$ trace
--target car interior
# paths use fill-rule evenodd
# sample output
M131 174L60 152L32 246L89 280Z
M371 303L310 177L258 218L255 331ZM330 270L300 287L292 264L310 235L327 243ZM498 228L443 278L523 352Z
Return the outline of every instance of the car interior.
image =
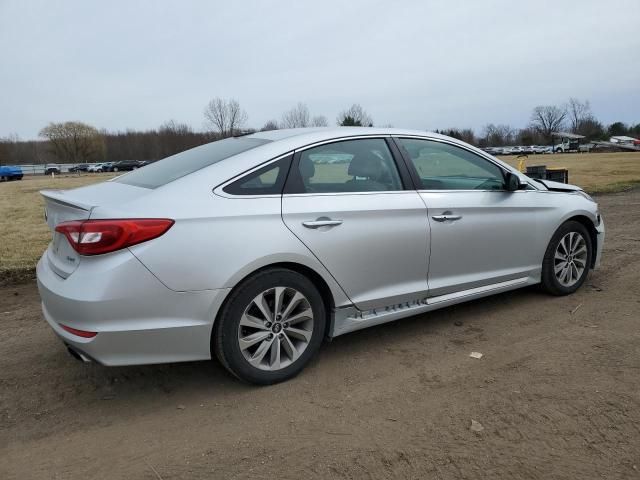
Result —
M391 191L402 190L402 184L394 161L383 139L379 139L342 142L326 147L320 147L301 152L298 169L300 186L299 191L307 193L354 192L379 191ZM291 181L295 183L296 179L292 177Z

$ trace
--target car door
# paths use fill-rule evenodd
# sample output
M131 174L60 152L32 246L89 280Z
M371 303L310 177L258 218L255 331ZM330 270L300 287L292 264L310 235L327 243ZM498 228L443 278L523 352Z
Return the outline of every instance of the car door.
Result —
M285 224L310 250L334 277L357 307L364 310L395 305L426 298L429 242L429 223L424 203L411 184L406 165L391 152L396 147L385 138L369 137L322 143L296 151L282 199L282 214Z
M503 167L469 149L441 140L419 138L399 137L396 141L414 175L415 181L420 184L419 193L426 205L431 226L431 248L428 280L430 297L438 296L506 282L517 282L539 274L547 239L536 227L547 206L536 201L536 192L529 190L505 191Z

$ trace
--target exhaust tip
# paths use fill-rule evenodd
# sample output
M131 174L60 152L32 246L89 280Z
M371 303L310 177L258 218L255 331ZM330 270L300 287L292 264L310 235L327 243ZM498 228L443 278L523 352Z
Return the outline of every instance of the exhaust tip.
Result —
M91 363L91 359L85 355L83 353L76 350L69 345L67 345L67 349L70 355L77 360L78 360L85 363Z

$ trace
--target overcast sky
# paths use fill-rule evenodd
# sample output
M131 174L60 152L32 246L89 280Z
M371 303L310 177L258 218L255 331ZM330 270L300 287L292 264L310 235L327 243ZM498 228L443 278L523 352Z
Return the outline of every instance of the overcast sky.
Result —
M604 122L640 123L640 0L525 1L334 1L106 1L0 0L0 137L15 133L24 139L34 138L47 122L77 120L110 130L154 128L170 119L204 129L203 106L213 97L237 98L250 117L247 126L259 128L269 119L280 119L282 113L300 101L308 105L312 115L326 115L332 125L339 111L359 102L379 125L425 129L469 126L478 130L487 123L507 123L520 128L528 123L531 109L537 105L563 103L571 96L589 100L597 117Z

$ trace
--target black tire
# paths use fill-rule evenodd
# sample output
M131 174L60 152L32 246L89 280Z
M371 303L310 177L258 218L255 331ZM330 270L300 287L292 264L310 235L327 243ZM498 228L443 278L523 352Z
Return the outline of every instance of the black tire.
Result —
M546 250L542 267L541 284L543 289L547 292L553 295L560 296L572 294L579 289L587 278L592 262L593 250L591 236L587 229L582 223L575 221L567 221L558 228L552 237ZM579 233L583 238L586 244L587 253L586 258L586 267L576 282L570 286L566 286L561 284L555 273L555 254L560 241L571 232Z
M315 285L305 276L294 271L282 268L275 268L259 272L236 287L224 304L217 318L212 337L212 349L220 362L228 371L242 381L259 385L270 385L290 379L298 374L318 351L324 337L326 321L326 309L323 299ZM305 349L295 361L284 368L272 371L259 369L250 364L241 351L238 339L241 316L256 296L269 289L280 286L292 288L304 295L308 301L313 314L313 328L311 337Z

